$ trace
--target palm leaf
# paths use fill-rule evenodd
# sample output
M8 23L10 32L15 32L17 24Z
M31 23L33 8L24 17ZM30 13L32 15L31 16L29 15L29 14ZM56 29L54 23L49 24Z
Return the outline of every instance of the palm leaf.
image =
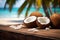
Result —
M16 0L10 0L9 5L9 11L11 11L14 4L15 4Z
M6 4L9 4L10 0L6 0L6 2L4 6L4 9L6 9Z
M54 0L52 3L54 8L58 5L58 0Z
M33 5L36 6L36 2L37 1L33 0Z
M9 11L11 11L14 4L15 4L16 0L6 0L6 2L4 6L4 9L6 9L6 4L10 5L9 6Z
M25 17L28 15L28 10L29 12L31 5L32 7L33 0L30 0L29 5L26 12Z
M18 10L18 16L19 16L28 3L27 0L25 0L25 1L22 5Z
M50 4L50 2L53 2L53 0L45 0L45 4L48 8Z
M49 18L50 16L47 9L45 2L45 0L42 0L42 6L44 10L46 16Z

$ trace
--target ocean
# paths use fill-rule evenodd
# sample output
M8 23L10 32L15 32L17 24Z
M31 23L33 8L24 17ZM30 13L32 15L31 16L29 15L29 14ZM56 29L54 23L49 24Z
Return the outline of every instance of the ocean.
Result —
M18 15L18 8L13 8L11 12L10 12L8 8L4 10L3 8L0 8L0 18L17 18L18 17L17 13ZM25 15L27 8L25 8L22 12L20 16L20 18L24 18L25 16ZM30 8L29 14L27 15L29 15L33 12L37 10L34 8ZM45 16L45 14L43 8L40 8L39 11L41 13ZM59 14L60 12L60 8L56 8L56 10ZM54 9L52 7L52 12L54 12Z

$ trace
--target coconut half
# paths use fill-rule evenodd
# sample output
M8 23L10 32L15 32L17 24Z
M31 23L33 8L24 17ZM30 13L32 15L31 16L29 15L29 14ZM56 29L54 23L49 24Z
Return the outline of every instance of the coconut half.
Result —
M27 17L24 21L24 23L28 28L32 28L37 27L36 22L37 17L35 16L29 16L31 17Z
M36 22L38 26L38 27L43 28L45 28L49 26L50 20L48 17L38 17Z

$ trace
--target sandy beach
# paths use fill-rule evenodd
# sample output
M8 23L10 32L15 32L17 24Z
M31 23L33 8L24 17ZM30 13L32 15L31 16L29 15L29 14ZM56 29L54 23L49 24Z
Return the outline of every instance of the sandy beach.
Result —
M12 25L21 24L23 22L24 18L0 18L0 25Z

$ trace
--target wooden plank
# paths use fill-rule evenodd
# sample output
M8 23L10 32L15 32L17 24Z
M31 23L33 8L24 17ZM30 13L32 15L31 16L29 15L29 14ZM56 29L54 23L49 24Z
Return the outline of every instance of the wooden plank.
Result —
M37 32L30 32L29 33L28 28L24 28L17 30L14 29L7 26L6 27L0 26L0 30L12 32L18 33L26 35L31 35L39 37L47 38L56 39L54 38L60 39L60 29L51 29L47 31L48 30L43 29L39 29L39 31Z

